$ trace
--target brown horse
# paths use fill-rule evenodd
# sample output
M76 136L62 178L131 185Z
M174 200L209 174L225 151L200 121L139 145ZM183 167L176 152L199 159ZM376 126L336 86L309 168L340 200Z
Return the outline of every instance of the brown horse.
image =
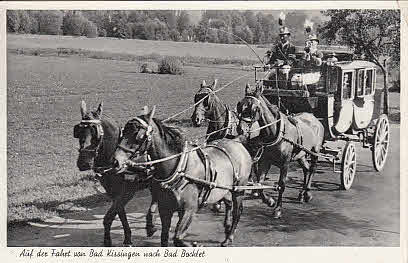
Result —
M198 128L206 119L209 123L206 134L207 134L207 143L216 140L224 138L232 138L237 136L238 116L236 112L229 109L228 105L224 104L214 92L217 84L217 80L208 86L204 80L203 81L199 89L194 97L194 103L197 104L191 117L193 125ZM217 212L221 212L221 202L214 204L212 211Z
M161 245L168 246L169 232L172 216L177 211L179 218L173 240L175 246L195 246L195 242L186 242L184 238L196 212L200 208L206 203L213 203L223 200L226 205L226 210L224 223L225 231L225 239L221 245L226 247L232 243L234 234L243 209L242 200L244 195L244 191L233 191L232 186L238 186L246 185L251 169L252 161L250 156L243 145L237 141L226 139L214 141L206 146L187 150L184 137L177 128L165 126L161 121L153 118L154 108L148 116L142 115L131 120L125 125L122 138L114 155L116 167L119 172L126 169L132 156L147 152L151 159L155 161L152 192L158 200L159 211L162 224Z
M113 173L110 169L112 162L112 156L116 148L121 133L120 128L114 121L106 118L101 119L102 113L102 104L100 104L96 111L91 112L87 112L85 101L81 101L81 112L82 118L81 122L74 127L74 137L78 138L80 147L77 161L77 165L80 171L84 171L92 169L96 174L98 179L108 195L112 200L112 205L105 215L103 222L105 231L104 234L104 246L112 246L110 234L111 225L116 216L119 215L124 231L125 238L124 245L131 245L131 231L127 219L125 210L125 206L132 198L137 191L148 187L148 183L137 180L131 181L124 179L125 174L118 175ZM156 201L153 198L151 205L146 216L146 229L148 237L153 235L156 230L154 223L154 215L157 205ZM134 169L131 175L136 175L147 172L144 169Z
M274 211L274 218L281 218L282 198L285 188L289 163L293 160L297 160L303 169L304 177L304 181L303 188L299 194L298 200L309 202L312 198L310 191L312 179L315 172L318 156L311 154L311 162L307 162L307 151L315 153L319 153L323 143L324 137L324 130L323 126L317 118L311 113L301 113L289 118L278 110L280 109L276 105L272 105L262 94L262 86L257 84L256 88L247 85L246 90L246 96L238 103L237 107L240 118L238 131L246 137L250 135L252 126L256 121L262 127L269 124L270 125L261 129L257 138L253 139L248 142L252 146L263 147L263 153L258 162L258 168L256 172L258 181L263 181L271 166L274 165L280 168L279 185L279 196ZM275 206L273 198L269 198L263 191L260 191L261 197L264 202L271 206Z
M194 97L194 103L198 103L195 107L195 109L191 117L194 127L200 127L204 120L208 120L209 123L206 134L208 135L207 142L210 142L214 140L225 138L232 138L238 135L237 131L238 119L237 113L229 109L229 106L223 103L215 93L214 91L217 84L217 79L211 85L207 85L205 81L203 81L200 88Z

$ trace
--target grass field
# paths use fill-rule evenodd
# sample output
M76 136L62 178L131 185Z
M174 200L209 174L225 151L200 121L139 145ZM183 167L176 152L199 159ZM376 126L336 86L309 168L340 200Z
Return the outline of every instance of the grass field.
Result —
M27 35L7 34L7 48L32 48L53 49L62 48L83 49L92 51L118 53L124 53L139 56L144 56L152 53L161 55L174 56L213 57L211 58L229 59L258 60L253 52L245 45L236 44L232 45L224 44L186 42L158 41L131 39L99 38L74 37L70 36ZM256 52L262 57L268 48L257 48L253 46Z
M76 167L78 141L72 137L72 127L80 121L79 103L83 98L91 108L95 108L100 101L104 101L104 113L118 121L122 125L139 112L144 105L158 105L156 116L162 119L180 111L193 104L193 97L203 79L210 82L217 77L220 87L242 75L248 76L227 87L217 95L234 109L237 101L243 97L245 84L253 79L253 72L204 66L198 67L185 67L185 74L180 76L170 75L155 75L138 73L142 61L131 61L92 59L75 56L71 57L46 57L17 55L9 53L7 59L7 160L8 222L16 222L28 220L36 220L72 209L82 209L96 202L105 200L103 196L97 193L93 187L95 182L89 180L91 173L80 173ZM19 35L9 35L9 48L38 45L42 47L50 45L52 37L27 37L24 42ZM205 128L196 129L191 126L190 116L193 111L189 111L173 120L172 124L183 127L189 140L201 136L205 133ZM392 93L390 98L393 114L399 117L399 94ZM74 39L74 44L79 45L81 41L85 41L81 49L90 44L87 39ZM110 42L121 43L127 40L107 40L107 50ZM212 49L211 54L224 53ZM137 52L143 55L142 51L136 48ZM166 45L159 41L157 45ZM175 47L169 44L169 50ZM192 45L197 43L186 43Z

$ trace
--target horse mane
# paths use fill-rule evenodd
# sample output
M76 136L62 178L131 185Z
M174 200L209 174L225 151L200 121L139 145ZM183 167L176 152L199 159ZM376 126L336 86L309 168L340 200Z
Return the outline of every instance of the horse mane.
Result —
M174 150L180 152L184 149L184 144L186 140L183 134L183 130L177 127L165 125L161 120L154 118L153 119L154 122L158 128L159 133L161 137L165 142L168 145ZM143 115L138 117L142 119L147 122L148 122L147 117ZM125 130L129 129L128 128L128 125L132 120L125 125Z
M275 117L279 116L279 111L280 111L277 105L275 105L269 102L269 100L262 94L258 97L262 98L265 103L267 107Z
M171 146L172 148L178 152L179 152L183 151L184 145L186 140L183 134L183 132L180 128L172 126L168 126L164 124L161 120L154 118L153 119L153 120L157 126L160 134L162 138L163 138L167 145Z

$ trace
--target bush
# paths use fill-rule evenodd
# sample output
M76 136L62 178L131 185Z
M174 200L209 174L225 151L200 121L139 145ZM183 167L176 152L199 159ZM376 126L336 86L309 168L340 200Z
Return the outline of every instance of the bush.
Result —
M158 63L154 62L147 62L141 65L140 72L143 73L158 73L159 71L159 67Z
M101 37L106 37L107 35L107 31L103 28L101 29L99 29L98 32L98 36Z
M85 24L86 24L88 20L80 13L77 13L70 12L66 13L63 19L63 27L62 27L64 36L65 35L80 36L83 34L85 28Z
M97 27L93 22L89 21L87 21L84 26L84 35L88 37L89 38L96 38L98 36L98 32Z
M390 92L396 92L400 93L401 92L400 83L400 77L398 77L398 79L392 81L392 87L390 88L389 89Z
M162 59L159 66L159 72L162 74L170 74L179 75L183 73L184 71L182 62L178 59L173 57L166 57Z

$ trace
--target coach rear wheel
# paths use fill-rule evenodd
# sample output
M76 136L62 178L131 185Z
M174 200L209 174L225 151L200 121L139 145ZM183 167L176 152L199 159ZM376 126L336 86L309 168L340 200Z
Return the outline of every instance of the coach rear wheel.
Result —
M349 190L351 187L355 176L356 170L356 151L355 144L352 142L347 142L343 152L342 161L341 178L340 176L341 181L341 185L344 190Z
M389 125L389 121L387 115L381 114L376 124L372 149L372 157L373 165L376 171L381 171L385 165L388 153L389 144L390 136Z

